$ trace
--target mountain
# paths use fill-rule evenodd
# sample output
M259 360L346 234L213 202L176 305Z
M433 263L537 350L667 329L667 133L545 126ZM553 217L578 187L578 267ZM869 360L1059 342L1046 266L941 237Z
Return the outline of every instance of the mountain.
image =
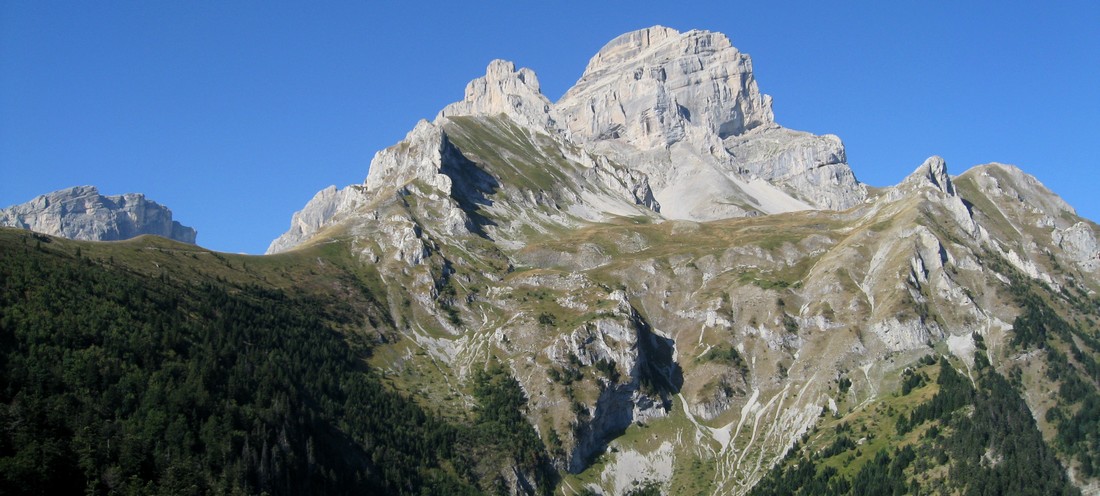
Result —
M123 240L146 234L157 235L194 245L197 234L196 230L173 220L169 209L136 193L113 196L102 196L94 186L77 186L39 196L26 203L0 209L0 226L25 228L37 232L71 239L94 241L112 241Z
M1095 342L1098 228L1017 167L989 163L952 178L940 157L931 157L896 187L874 190L856 181L838 138L788 130L773 122L770 99L758 90L749 59L719 33L653 27L624 35L599 50L577 83L555 104L541 94L535 73L498 60L466 87L465 98L418 125L403 141L376 154L364 184L322 191L295 217L292 229L272 244L271 252L326 243L344 243L386 283L399 336L373 363L389 372L396 386L444 408L453 389L490 358L508 364L530 399L528 418L550 444L567 486L623 493L636 481L656 481L669 492L743 493L830 413L842 419L876 407L901 415L892 397L904 372L926 357L944 357L976 382L975 361L989 360L998 374L1020 378L1019 390L1043 432L1078 487L1097 489L1091 456L1052 437L1060 422L1044 416L1062 379L1043 373L1044 349L1074 355L1073 367L1095 393ZM1016 321L1028 300L1011 295L1028 286L1074 329L1031 350L1015 338ZM940 475L937 484L967 485Z
M621 36L608 44L591 60L580 80L555 104L542 95L535 72L498 59L489 64L485 76L468 84L464 100L445 107L432 122L422 121L402 142L375 155L364 184L323 190L295 216L290 230L271 244L269 254L288 250L371 202L392 194L392 190L423 185L453 196L467 214L481 207L491 210L513 209L510 215L496 215L514 222L549 204L559 211L519 221L526 224L573 226L614 216L642 215L654 218L701 221L817 209L844 209L865 201L868 189L854 178L839 138L789 130L773 123L771 98L758 92L749 57L735 49L723 34L697 31L682 34L668 28L654 27ZM463 165L471 160L487 167L495 160L521 174L512 181L492 174L456 178L479 168ZM526 189L542 196L506 193L507 205L477 203L497 187ZM496 237L520 242L512 226L493 226ZM448 222L464 222L457 213ZM538 170L538 174L523 175L525 169ZM479 153L480 162L465 155Z
M208 491L281 494L324 492L570 494L1100 494L1100 228L1018 167L991 162L952 176L944 159L932 155L896 186L872 189L854 179L839 139L782 128L753 78L750 59L721 34L654 27L619 36L593 57L577 84L555 103L542 96L535 72L498 59L466 87L465 97L375 155L364 183L319 191L263 257L223 255L157 238L109 244L32 240L19 230L0 230L5 291L2 401L6 408L0 463L10 480L45 480L44 465L95 491L199 489ZM76 314L49 310L56 300L87 300L96 287L122 287ZM36 269L61 282L72 273L89 281L73 285L40 283Z

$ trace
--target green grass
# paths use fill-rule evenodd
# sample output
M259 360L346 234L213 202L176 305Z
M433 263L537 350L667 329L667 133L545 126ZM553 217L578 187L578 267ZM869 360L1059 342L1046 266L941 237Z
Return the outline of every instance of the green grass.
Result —
M838 417L828 413L812 431L803 447L804 452L813 453L820 452L834 443L843 434L859 444L856 449L843 451L822 461L820 467L829 466L834 468L845 477L853 476L881 450L887 450L917 443L932 423L923 424L904 435L898 435L895 427L899 416L908 414L919 405L924 403L934 396L939 389L936 380L939 374L937 365L926 365L914 369L918 372L927 374L931 379L925 384L913 390L907 395L901 395L899 391L883 393L876 401ZM847 426L845 432L837 433L838 426Z
M988 229L992 227L994 231L998 231L1006 235L1015 235L1017 231L1009 220L1002 214L1000 209L981 191L976 182L970 175L964 175L957 178L953 182L959 194L973 205L975 209L981 212L986 218L982 224Z
M472 160L484 167L504 185L526 189L550 191L558 184L567 184L565 172L571 163L561 158L561 153L548 148L549 137L532 135L509 120L491 117L457 116L450 118L451 122L445 127L452 142Z

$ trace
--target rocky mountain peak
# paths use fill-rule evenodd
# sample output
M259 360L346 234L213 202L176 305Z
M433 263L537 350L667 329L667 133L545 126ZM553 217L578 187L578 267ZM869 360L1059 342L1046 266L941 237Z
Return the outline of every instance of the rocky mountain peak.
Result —
M850 170L840 138L789 130L774 123L770 98L758 90L749 56L734 48L725 34L702 31L682 32L659 25L618 36L593 56L581 78L556 104L544 97L534 71L504 60L490 61L484 75L468 82L463 99L447 106L431 121L422 121L400 142L375 154L363 189L320 195L294 220L286 238L271 246L280 250L296 246L326 226L354 216L352 211L411 184L432 198L452 198L472 215L488 209L501 216L499 226L531 217L525 207L552 207L545 217L553 224L570 224L568 218L596 220L612 215L635 215L638 205L645 207L644 217L658 211L663 218L702 221L814 209L844 210L865 201L867 191ZM502 176L481 177L489 163L496 163ZM449 215L448 225L459 225L460 215ZM504 195L493 199L481 198L489 193ZM466 183L489 186L470 189Z
M956 190L948 173L945 160L939 156L932 156L927 159L909 176L904 180L903 184L908 185L931 187L936 189L949 196L956 196Z
M0 210L0 226L23 228L46 234L79 240L98 241L124 240L146 234L157 235L194 245L197 234L196 230L173 220L171 210L145 198L144 194L134 193L103 197L95 186L77 186L41 195L28 202Z
M367 190L374 191L389 188L397 188L414 179L431 181L438 171L440 162L440 152L444 138L442 127L422 119L406 136L401 142L376 153L371 162L365 184ZM453 104L447 108L453 107L458 104Z
M755 79L750 57L736 49L724 34L695 30L682 33L669 28L657 26L621 35L602 48L591 60L578 82L555 104L560 124L571 138L646 173L667 218L692 220L709 220L811 209L845 209L865 201L866 189L855 178L847 164L843 144L834 136L818 136L783 128L774 122L770 97L760 92Z
M517 70L513 62L498 59L491 61L487 68L485 76L477 78L468 83L463 100L449 105L439 113L436 120L452 116L505 114L518 122L540 128L552 128L554 124L551 102L542 94L537 76L531 69L521 68Z
M902 200L908 198L922 198L942 205L951 216L957 225L966 233L971 236L982 236L980 226L976 223L969 208L957 191L954 183L947 169L946 161L941 156L932 156L927 159L899 184L890 189L886 195L886 200L890 202Z
M770 97L760 93L752 73L751 59L733 47L726 35L704 31L678 32L669 28L657 26L625 34L611 41L592 58L580 80L562 97L557 106L565 126L574 134L595 140L621 139L643 148L666 147L685 138L689 127L701 127L721 138L738 135L748 130L773 122Z

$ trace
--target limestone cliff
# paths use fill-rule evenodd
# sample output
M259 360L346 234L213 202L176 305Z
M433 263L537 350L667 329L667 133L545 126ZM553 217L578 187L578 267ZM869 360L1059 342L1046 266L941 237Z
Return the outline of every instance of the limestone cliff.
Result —
M836 136L819 137L783 128L774 122L771 98L759 91L749 56L734 48L725 34L703 31L680 32L659 26L625 34L608 43L592 58L580 80L555 105L570 136L647 174L667 218L706 220L809 209L845 209L864 201L867 189L856 180L846 162L843 145Z

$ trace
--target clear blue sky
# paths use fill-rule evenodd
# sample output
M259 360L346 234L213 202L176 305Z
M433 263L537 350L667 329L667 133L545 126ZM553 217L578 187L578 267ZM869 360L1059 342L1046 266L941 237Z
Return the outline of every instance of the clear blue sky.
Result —
M496 57L536 70L547 96L554 101L579 77L589 58L605 43L623 32L658 24L684 30L696 28L722 32L752 57L761 89L774 97L776 121L791 128L839 135L847 145L849 161L859 179L875 186L895 184L929 155L944 155L953 174L990 160L1015 164L1036 176L1090 219L1100 219L1097 148L1100 138L1100 3L1094 0L1024 5L1019 2L729 2L310 2L208 1L64 2L8 0L0 3L0 207L23 202L37 195L73 185L93 184L106 194L141 192L172 209L178 220L199 230L198 244L221 251L259 253L289 226L290 216L323 187L362 182L374 152L400 140L419 118L432 118L445 104L461 99L464 87Z

